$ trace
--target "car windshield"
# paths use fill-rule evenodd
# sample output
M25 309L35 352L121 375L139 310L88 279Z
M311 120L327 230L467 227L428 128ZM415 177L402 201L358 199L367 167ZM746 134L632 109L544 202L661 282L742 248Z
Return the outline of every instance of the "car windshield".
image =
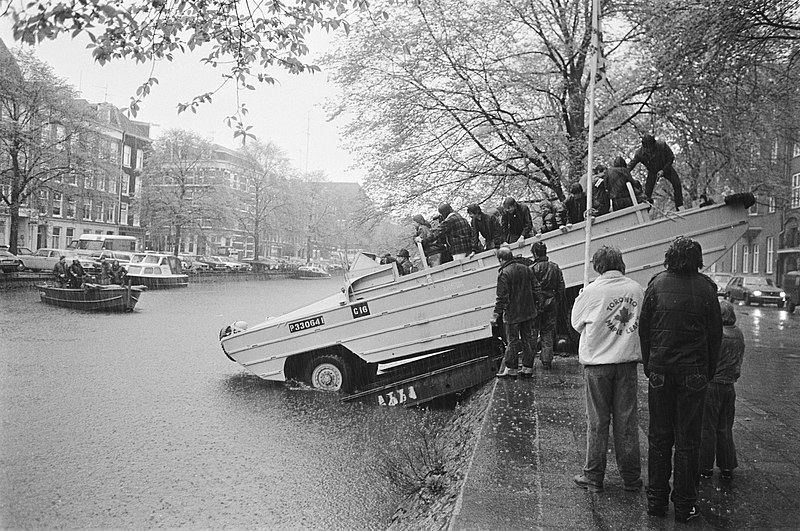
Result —
M754 278L752 279L745 279L745 283L747 286L756 288L761 287L774 287L773 281L769 278Z
M4 250L0 250L0 256L7 257L11 257L15 256L13 254L9 252Z

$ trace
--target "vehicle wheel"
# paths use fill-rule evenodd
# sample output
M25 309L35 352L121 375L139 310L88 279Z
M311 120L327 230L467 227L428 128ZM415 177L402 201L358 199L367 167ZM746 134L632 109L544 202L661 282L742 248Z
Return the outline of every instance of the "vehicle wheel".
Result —
M349 368L344 359L337 355L322 355L311 360L308 365L307 372L307 381L313 388L322 390L335 392L342 391L349 391L351 386L351 376Z
M749 294L745 294L743 300L745 305L749 306L751 305L750 298Z
M796 307L796 306L793 302L789 302L787 306L787 309L788 313L793 313Z

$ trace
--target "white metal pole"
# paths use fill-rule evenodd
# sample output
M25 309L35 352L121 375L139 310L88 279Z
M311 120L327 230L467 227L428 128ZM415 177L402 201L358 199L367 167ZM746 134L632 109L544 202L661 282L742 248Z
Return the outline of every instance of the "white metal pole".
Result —
M599 17L599 0L593 0L592 27L592 45L591 74L589 89L589 117L587 171L586 185L587 211L585 229L584 272L583 284L584 288L589 282L591 251L591 238L592 216L588 213L592 210L593 194L593 155L595 108L595 93L599 47L598 23Z

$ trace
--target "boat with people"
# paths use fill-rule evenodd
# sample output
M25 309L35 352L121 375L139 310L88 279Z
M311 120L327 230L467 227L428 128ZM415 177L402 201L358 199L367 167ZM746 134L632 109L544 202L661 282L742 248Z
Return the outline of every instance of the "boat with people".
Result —
M380 265L373 259L356 260L359 267L346 272L344 288L319 301L252 326L239 320L220 330L221 347L227 356L261 378L280 381L301 380L320 390L368 392L379 385L381 391L371 396L377 404L413 403L409 394L420 395L420 380L413 389L392 387L391 371L399 369L397 381L406 381L423 373L498 355L497 332L489 325L495 304L498 261L493 250L401 276L393 263ZM649 203L637 204L596 218L591 225L590 253L603 245L612 245L622 250L627 268L626 275L645 286L662 267L665 251L674 238L681 235L697 240L702 245L706 267L720 259L748 229L748 209L754 200L752 194L737 194L727 197L723 203L669 213L651 220ZM530 256L532 243L545 241L550 259L560 265L567 288L577 288L584 283L586 234L584 221L509 245L515 255ZM471 378L446 382L447 390L454 392L482 382ZM485 379L493 375L487 369L475 377Z
M162 289L188 286L188 275L182 272L180 259L174 255L170 254L146 252L133 254L127 268L127 277L131 283L145 285L150 289Z
M331 278L331 274L321 266L314 264L306 264L297 268L296 277L302 279L322 279Z
M48 284L38 285L41 301L49 305L86 311L127 312L133 311L143 291L147 290L146 286L132 285L120 285L116 284L104 285L93 283L85 283L81 288L66 288Z

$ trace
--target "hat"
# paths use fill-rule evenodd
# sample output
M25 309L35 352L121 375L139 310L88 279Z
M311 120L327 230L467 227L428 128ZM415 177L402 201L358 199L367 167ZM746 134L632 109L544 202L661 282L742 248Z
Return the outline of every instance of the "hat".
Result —
M406 249L400 249L397 254L397 256L402 257L409 257L409 251Z
M60 255L60 259L64 259L67 257L64 255Z

